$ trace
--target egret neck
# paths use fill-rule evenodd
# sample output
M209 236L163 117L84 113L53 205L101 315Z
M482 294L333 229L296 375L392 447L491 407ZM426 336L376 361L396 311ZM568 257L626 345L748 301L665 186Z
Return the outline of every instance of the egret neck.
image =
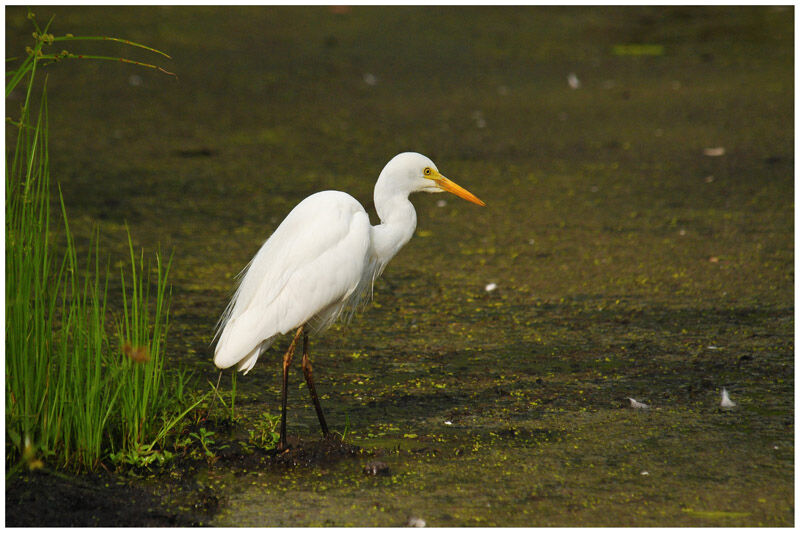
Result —
M374 190L374 204L381 223L372 227L372 248L380 266L379 272L411 238L415 230L417 221L416 212L408 197L412 191L401 186L395 181L388 179L391 174L381 173Z

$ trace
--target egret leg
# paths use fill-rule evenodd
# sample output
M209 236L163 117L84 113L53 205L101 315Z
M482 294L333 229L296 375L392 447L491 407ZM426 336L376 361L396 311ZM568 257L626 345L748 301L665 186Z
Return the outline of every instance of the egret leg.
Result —
M303 342L303 354L301 366L308 386L312 401L316 410L322 432L325 437L329 436L329 431L321 407L315 388L312 375L313 369L310 362L308 350L308 337L307 333L304 333Z
M277 450L282 451L287 449L286 442L286 414L287 406L288 372L293 356L297 342L303 330L303 325L297 331L283 358L283 370L282 393L282 408L280 432L280 438Z

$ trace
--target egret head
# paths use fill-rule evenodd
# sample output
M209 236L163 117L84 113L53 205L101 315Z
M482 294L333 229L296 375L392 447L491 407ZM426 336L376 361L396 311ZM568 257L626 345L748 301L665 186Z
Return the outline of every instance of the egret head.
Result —
M385 166L379 179L391 180L394 186L410 193L422 191L432 193L437 193L446 191L478 205L485 206L484 202L468 191L447 178L440 173L434 163L427 157L421 154L413 152L406 152L397 155Z

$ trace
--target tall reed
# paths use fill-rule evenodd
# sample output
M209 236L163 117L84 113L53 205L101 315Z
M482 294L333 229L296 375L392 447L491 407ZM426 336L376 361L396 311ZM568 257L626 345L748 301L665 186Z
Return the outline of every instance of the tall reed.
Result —
M121 363L120 383L123 391L119 407L122 441L142 449L157 432L163 422L153 416L169 407L169 391L164 388L164 353L163 346L167 331L169 312L168 306L169 294L166 281L171 261L164 265L160 256L156 255L155 280L151 279L151 268L145 266L143 253L136 257L129 233L130 277L127 284L124 269L120 271L123 295L123 314L117 325L117 335L125 357Z
M18 121L12 121L14 141L6 146L6 426L7 460L12 462L11 474L25 462L32 467L47 463L76 470L95 468L103 458L122 458L151 453L189 409L184 405L185 373L171 374L172 386L166 386L164 347L168 323L169 292L167 279L170 265L156 255L154 269L141 252L137 258L129 232L127 240L130 254L129 279L121 270L122 310L109 324L108 296L110 273L107 262L101 261L99 230L95 229L84 258L79 256L69 225L62 194L52 198L48 149L49 134L46 80L42 88L37 112L33 114L34 88L41 62L54 59L41 49L59 40L98 39L69 36L61 39L47 33L52 19L42 31L31 16L36 30L36 43L17 69L7 74L6 96L22 83L26 92ZM56 200L63 238L56 242L51 201ZM135 43L112 39L151 50ZM66 53L61 57L83 57Z
M8 437L17 450L34 440L46 454L53 448L52 436L61 419L61 407L53 402L59 386L53 379L49 356L56 347L56 333L53 328L66 269L66 256L54 259L50 239L50 192L49 179L47 98L44 89L38 113L31 115L31 101L37 62L30 63L30 78L17 127L15 147L12 153L6 155L6 423Z

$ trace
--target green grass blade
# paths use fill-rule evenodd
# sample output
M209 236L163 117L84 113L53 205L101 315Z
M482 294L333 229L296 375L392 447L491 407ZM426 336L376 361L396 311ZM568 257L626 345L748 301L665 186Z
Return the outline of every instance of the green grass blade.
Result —
M164 52L154 48L138 43L126 39L103 36L79 36L65 35L67 36L54 37L53 42L70 41L109 41L122 43L127 45L144 49L163 56L169 59L173 58Z
M40 56L39 60L59 61L63 59L78 59L87 60L85 59L108 61L118 62L135 65L146 68L154 69L171 76L178 77L175 73L168 71L160 66L120 57L106 56L86 54L79 54L67 53L65 54L44 54Z

